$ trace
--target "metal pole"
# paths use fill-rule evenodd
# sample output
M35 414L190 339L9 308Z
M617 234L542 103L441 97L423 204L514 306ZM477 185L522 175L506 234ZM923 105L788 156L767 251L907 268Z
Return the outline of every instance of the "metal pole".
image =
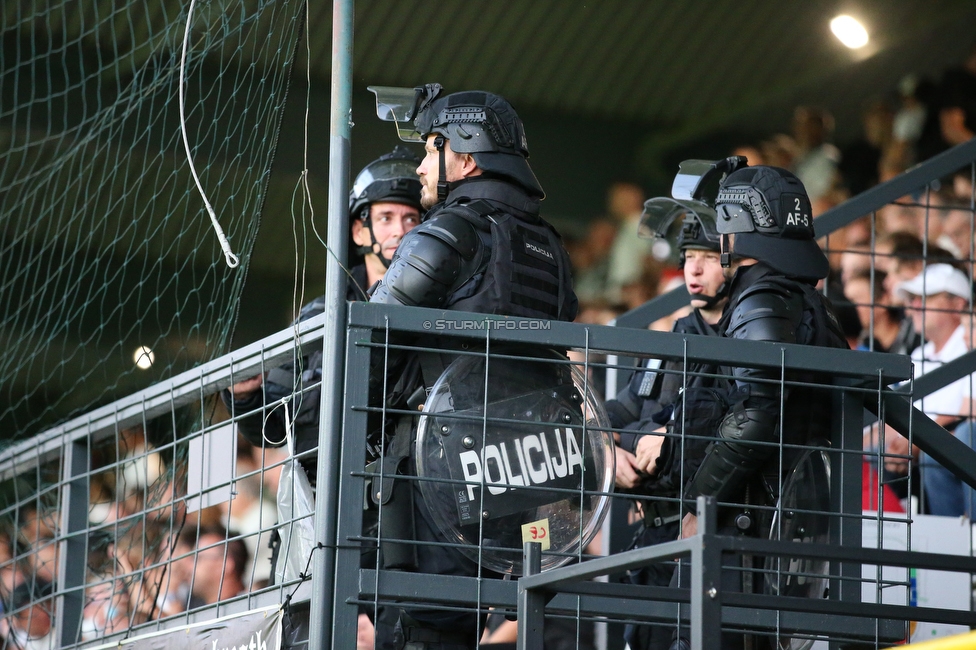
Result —
M697 543L692 549L691 558L690 621L690 638L692 650L713 650L720 647L721 637L721 550L715 538L717 527L717 506L714 497L699 496L696 503L698 520Z
M543 647L544 621L544 614L546 599L545 593L538 589L532 590L524 588L520 582L518 596L518 615L517 650L535 650ZM537 542L525 542L524 547L524 576L538 575L541 571L542 546Z
M85 602L84 585L86 580L89 497L89 464L90 452L87 440L76 440L65 445L64 465L62 471L63 476L61 526L62 536L58 572L58 593L55 626L59 640L59 647L67 647L78 643Z
M330 647L334 610L333 592L336 561L336 527L342 411L342 382L345 350L346 278L344 270L349 229L347 196L350 175L351 96L354 0L334 0L333 7L329 190L328 207L328 243L331 253L327 258L325 304L327 317L324 337L315 521L315 537L318 548L314 557L310 616L309 647L315 650L326 650Z

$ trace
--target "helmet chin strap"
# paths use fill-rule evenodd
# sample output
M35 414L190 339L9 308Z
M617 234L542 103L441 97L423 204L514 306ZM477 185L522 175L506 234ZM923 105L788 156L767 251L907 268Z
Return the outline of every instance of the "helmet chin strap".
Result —
M439 173L437 185L437 202L440 203L446 200L449 190L449 184L446 177L445 144L445 138L441 135L436 135L433 145L439 154Z
M371 206L368 205L363 208L361 219L370 236L370 245L358 246L358 252L364 256L371 254L377 256L385 269L389 268L392 260L387 260L382 253L382 245L376 238L372 227L372 223L369 214Z
M731 267L731 256L729 234L722 234L720 240L720 252L721 250L720 260L721 266L726 269Z
M374 241L374 246L370 248L371 253L377 256L384 267L384 268L388 269L391 264L391 260L386 259L382 252L382 247L379 243ZM379 248L381 252L376 252L375 248Z
M713 310L718 304L728 296L729 280L726 279L713 296L698 296L693 299L702 301L704 305L698 309Z

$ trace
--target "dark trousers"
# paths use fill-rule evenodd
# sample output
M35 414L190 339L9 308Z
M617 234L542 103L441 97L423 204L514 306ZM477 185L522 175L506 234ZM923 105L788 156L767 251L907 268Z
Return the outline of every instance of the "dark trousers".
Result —
M671 645L674 627L665 625L643 625L629 624L625 627L624 638L631 650L667 650ZM627 579L631 584L647 586L670 586L674 571L675 563L659 562L628 572ZM650 526L642 525L636 533L629 550L637 548L643 548L677 539L680 529L680 522L673 522L658 526Z
M480 633L484 630L486 615L475 612L457 611L449 609L421 608L399 608L399 619L394 630L385 626L376 628L376 648L399 650L477 650ZM479 575L479 566L455 548L442 546L446 538L440 533L425 503L418 483L413 481L414 538L420 542L435 542L435 546L423 544L415 546L417 570L422 573L474 577ZM487 578L500 578L498 574L481 568L480 575Z

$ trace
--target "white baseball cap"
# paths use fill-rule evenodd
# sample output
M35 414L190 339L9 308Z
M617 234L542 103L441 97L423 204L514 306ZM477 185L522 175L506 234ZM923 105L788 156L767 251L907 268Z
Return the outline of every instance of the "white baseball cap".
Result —
M972 285L963 272L948 264L941 263L930 265L921 273L911 280L900 283L896 290L903 300L907 300L914 296L929 296L944 292L969 300L972 296Z

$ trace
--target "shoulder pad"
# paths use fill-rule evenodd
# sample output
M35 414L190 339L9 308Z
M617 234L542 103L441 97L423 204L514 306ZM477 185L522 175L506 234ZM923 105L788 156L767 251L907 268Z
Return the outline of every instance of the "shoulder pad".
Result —
M803 301L801 296L774 290L771 286L769 290L746 291L734 306L727 330L727 336L734 338L754 340L783 342L792 343L796 341L796 329L802 317Z
M465 204L456 203L444 208L435 215L436 218L443 214L451 214L466 219L471 225L480 230L489 231L491 215L498 213L500 211L489 202L482 200L475 200Z
M477 225L474 218L453 206L438 212L434 218L425 222L412 231L410 235L432 237L441 241L461 255L465 259L469 259L475 255L480 247L480 238L476 229ZM473 214L476 219L478 214Z
M499 208L486 200L478 199L465 204L459 204L458 207L463 208L470 211L474 216L478 217L477 224L480 227L486 226L483 219L500 211Z
M445 209L407 234L398 248L388 270L370 300L381 303L396 303L415 306L442 307L447 299L462 285L476 275L484 259L485 249L480 234L466 218L451 209Z

